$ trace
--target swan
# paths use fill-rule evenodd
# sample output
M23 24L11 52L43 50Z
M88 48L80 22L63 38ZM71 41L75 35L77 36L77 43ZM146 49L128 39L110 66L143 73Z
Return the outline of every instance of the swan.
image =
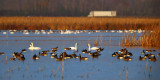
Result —
M30 46L28 49L33 50L40 50L42 48L38 47L34 47L32 42L31 41Z
M88 50L90 51L91 50L96 50L100 48L96 47L90 47L90 44L88 44L89 48Z
M77 43L75 43L75 47L68 47L72 50L77 50Z

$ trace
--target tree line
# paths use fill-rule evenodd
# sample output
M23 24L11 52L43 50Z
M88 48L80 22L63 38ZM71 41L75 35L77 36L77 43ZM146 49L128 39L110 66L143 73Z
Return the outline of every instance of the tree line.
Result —
M0 0L0 16L86 16L88 15L90 11L117 11L117 16L153 16L155 17L160 16L160 4L159 6L160 0Z

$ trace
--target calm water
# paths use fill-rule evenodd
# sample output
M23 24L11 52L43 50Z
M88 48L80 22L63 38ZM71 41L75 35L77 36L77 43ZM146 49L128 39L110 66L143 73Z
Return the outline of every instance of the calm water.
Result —
M157 51L151 53L155 54L158 61L154 62L151 62L146 60L142 61L139 61L139 56L142 56L141 51L142 53L143 48L141 47L133 47L127 48L130 53L131 51L133 55L132 57L132 61L127 62L127 61L117 59L116 57L112 57L112 53L121 49L123 48L117 44L119 44L119 40L121 40L124 33L127 34L136 35L137 37L142 35L144 33L142 32L140 33L136 32L132 33L124 32L101 31L68 31L68 33L67 33L60 31L54 31L48 34L49 30L44 32L42 31L36 34L35 33L34 31L30 31L28 35L22 31L17 31L13 33L10 33L13 31L7 31L3 30L1 31L0 32L0 52L4 52L5 54L4 55L0 55L0 80L125 80L126 78L126 73L128 68L128 79L131 80L136 80L134 79L142 80L146 79L147 80L159 80L160 76L159 77L160 69L160 58L156 54L160 52L157 48ZM38 54L39 51L50 50L51 52L51 48L58 46L58 51L55 53L59 55L59 54L64 51L63 48L74 46L75 43L78 43L78 53L75 53L90 58L86 61L79 61L79 59L75 59L75 58L64 60L63 62L54 60L56 59L50 59L50 55L46 56L40 56L40 59L36 61L32 59L33 54ZM82 49L88 49L88 48L87 44L90 43L93 47L96 40L99 43L98 47L102 47L105 49L101 52L102 56L101 54L98 58L91 58L91 56L87 54L82 54ZM21 52L22 49L26 49L28 51L23 53L25 57L25 61L20 61L16 59L15 61L11 61L8 59L13 57L12 56L13 52ZM35 51L28 50L29 45L32 41L33 42L35 47L36 46L41 47L41 50L33 50ZM69 54L73 54L74 51L70 50L71 51L65 51ZM147 49L152 49L150 48L144 48ZM151 67L151 72L150 70ZM149 75L150 72L150 77Z

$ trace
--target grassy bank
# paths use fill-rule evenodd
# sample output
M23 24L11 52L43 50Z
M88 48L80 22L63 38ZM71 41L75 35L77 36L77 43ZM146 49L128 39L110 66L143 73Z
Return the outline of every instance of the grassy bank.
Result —
M160 19L158 18L123 18L114 18L110 17L104 18L97 18L79 17L0 17L0 28L1 30L14 29L21 30L25 29L32 30L38 29L39 30L44 29L44 30L48 29L59 30L63 30L67 29L72 30L110 30L115 29L113 30L131 29L152 29L154 27L160 26Z

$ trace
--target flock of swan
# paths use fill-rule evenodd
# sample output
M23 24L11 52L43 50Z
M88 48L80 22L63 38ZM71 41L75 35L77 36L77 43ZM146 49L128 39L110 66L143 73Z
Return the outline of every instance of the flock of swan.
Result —
M35 34L50 34L54 33L67 34L77 34L81 33L88 32L88 34L91 34L91 32L105 32L116 33L114 32L119 33L141 33L146 31L144 30L139 29L137 30L11 30L5 31L7 30L3 31L5 30L1 31L0 32L3 32L1 33L5 35L6 34L13 34L17 32L21 32L26 35L30 34L30 32L33 32Z
M31 50L40 50L42 48L38 47L35 47L33 44L33 42L31 42L28 49ZM64 50L73 50L77 51L78 50L77 47L77 43L74 44L76 45L68 48L64 48ZM89 43L88 45L88 51L93 50L98 50L100 48L98 47L91 47Z

